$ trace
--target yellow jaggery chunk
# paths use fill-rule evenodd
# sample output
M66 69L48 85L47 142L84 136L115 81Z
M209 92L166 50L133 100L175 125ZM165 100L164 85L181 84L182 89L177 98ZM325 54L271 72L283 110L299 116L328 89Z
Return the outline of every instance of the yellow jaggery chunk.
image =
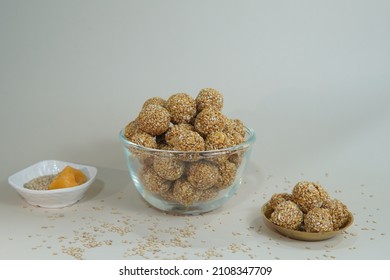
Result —
M87 178L85 174L80 170L74 168L70 166L66 166L53 180L48 187L49 191L50 190L73 187L80 185L86 182Z

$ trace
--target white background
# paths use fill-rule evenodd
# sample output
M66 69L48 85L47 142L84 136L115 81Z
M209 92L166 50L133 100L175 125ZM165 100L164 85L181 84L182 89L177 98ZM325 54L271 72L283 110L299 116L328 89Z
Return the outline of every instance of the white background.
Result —
M72 247L81 250L80 257L86 259L358 259L390 259L389 191L390 149L390 5L388 1L105 1L8 1L0 0L0 249L0 259L75 259L69 252ZM202 216L192 217L169 216L148 207L137 194L127 172L118 137L119 130L137 115L144 101L153 95L167 98L173 93L186 92L195 97L203 87L214 87L225 95L224 113L229 117L242 119L246 125L255 129L257 138L243 184L236 196L219 210ZM260 208L274 193L288 191L300 180L319 181L332 196L343 201L354 214L355 223L347 232L328 241L309 243L285 238L265 227L260 215ZM93 165L98 168L98 178L91 192L75 206L58 210L41 209L30 206L7 184L8 176L34 163L46 159L55 159Z

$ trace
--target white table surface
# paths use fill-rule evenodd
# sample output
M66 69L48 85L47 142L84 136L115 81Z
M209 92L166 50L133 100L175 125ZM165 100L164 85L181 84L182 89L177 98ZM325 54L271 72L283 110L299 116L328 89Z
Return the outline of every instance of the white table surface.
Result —
M224 1L126 1L0 1L0 259L340 259L390 259L389 191L390 151L390 17L390 4L385 1ZM168 97L173 93L186 92L195 97L199 89L213 86L225 95L224 114L239 118L256 131L257 138L249 165L238 193L221 209L199 216L170 216L149 207L141 200L130 181L118 137L119 130L129 121L135 118L144 100L154 96ZM330 240L318 242L295 241L282 236L266 227L261 219L260 208L275 192L289 192L295 183L302 180L319 181L334 198L342 200L355 216L354 224L344 233ZM60 209L46 209L29 206L7 183L9 175L44 159L55 159L92 165L98 168L97 180L84 199L72 207Z

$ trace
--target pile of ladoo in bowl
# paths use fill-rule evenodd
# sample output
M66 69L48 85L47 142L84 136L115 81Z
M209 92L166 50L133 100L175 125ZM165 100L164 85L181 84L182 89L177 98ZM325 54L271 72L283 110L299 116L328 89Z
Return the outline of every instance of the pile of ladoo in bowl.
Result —
M171 95L168 99L153 97L146 100L137 116L127 124L120 134L130 175L137 190L146 201L154 207L164 211L180 214L198 214L216 209L229 199L235 192L247 163L252 145L255 140L254 131L246 127L241 120L228 118L222 111L224 101L223 96L219 91L211 88L206 88L201 90L195 98L186 93L179 93Z

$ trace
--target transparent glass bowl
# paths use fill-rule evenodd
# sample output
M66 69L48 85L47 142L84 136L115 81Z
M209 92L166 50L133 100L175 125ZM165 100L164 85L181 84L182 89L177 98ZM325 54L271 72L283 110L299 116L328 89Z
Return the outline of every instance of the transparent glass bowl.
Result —
M194 215L208 212L219 208L235 194L240 183L250 157L251 151L256 137L253 129L245 127L245 141L241 144L224 149L209 151L190 152L162 150L147 148L128 141L123 130L119 133L129 173L135 187L144 200L152 206L162 211L174 214L189 215Z

